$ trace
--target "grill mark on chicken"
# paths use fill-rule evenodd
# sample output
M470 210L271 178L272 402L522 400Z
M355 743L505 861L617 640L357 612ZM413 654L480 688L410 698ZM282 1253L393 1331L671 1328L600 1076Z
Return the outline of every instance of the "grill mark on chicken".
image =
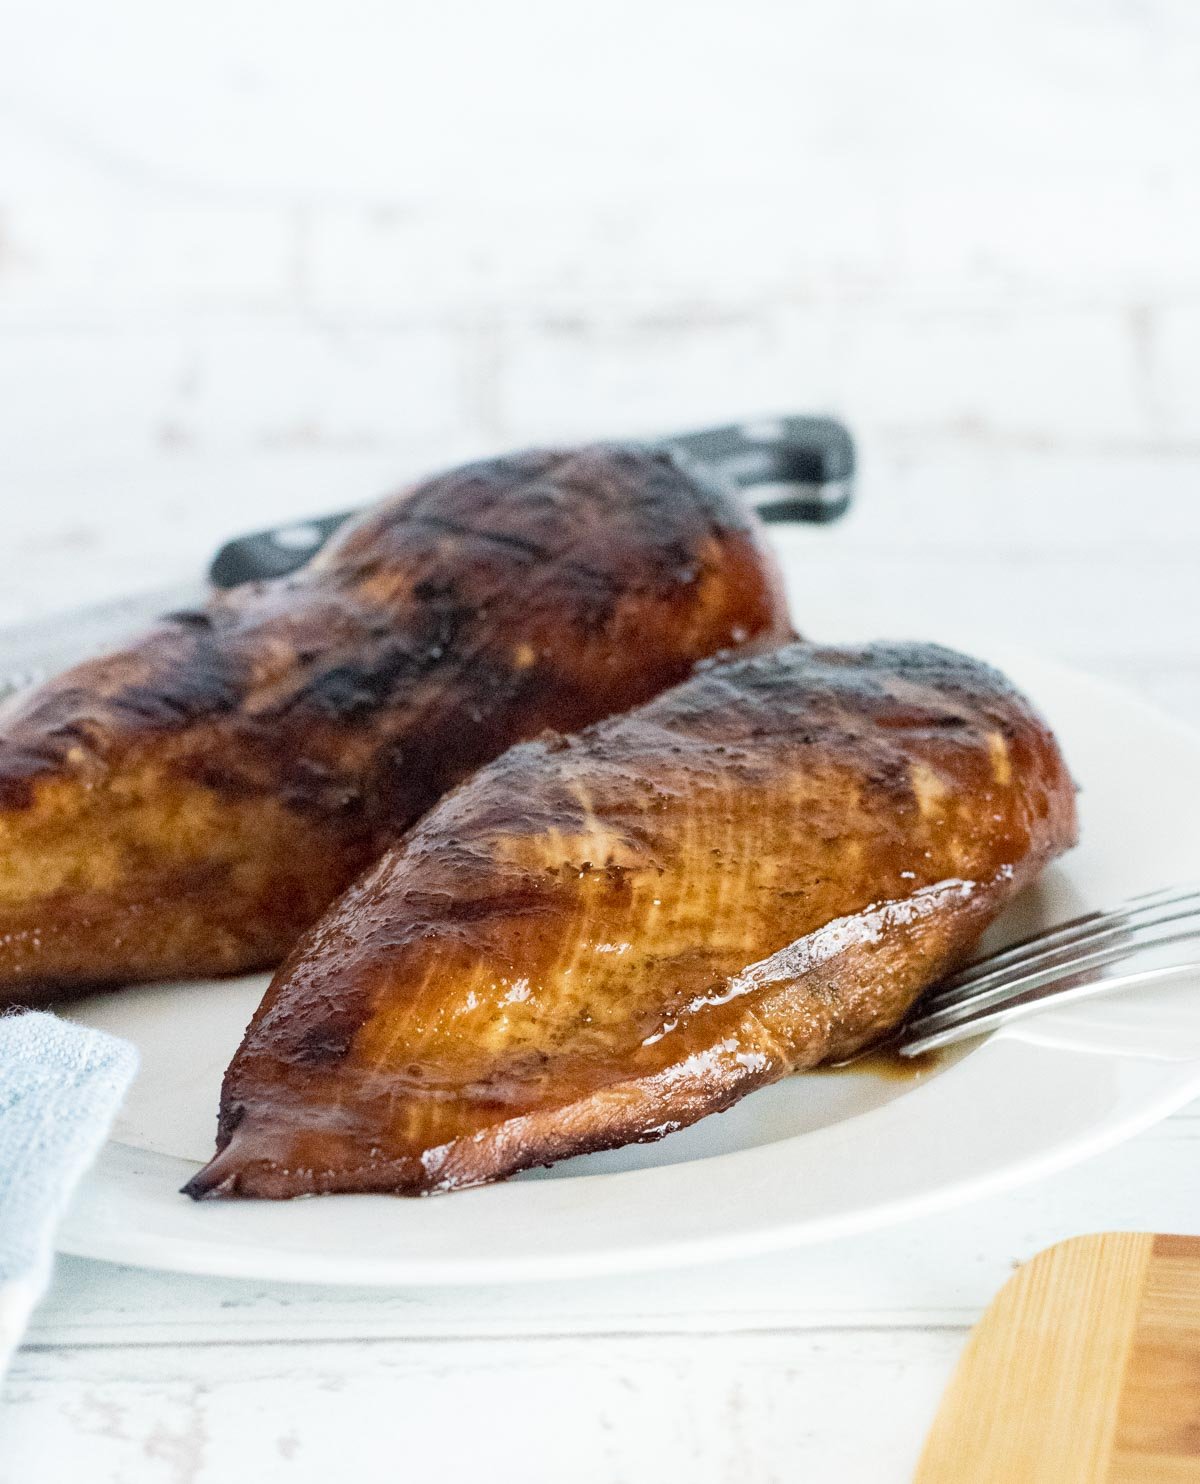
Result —
M881 644L846 650L792 644L769 654L715 664L641 708L570 735L515 746L443 799L303 939L275 978L224 1080L216 1157L188 1186L190 1194L279 1196L363 1189L415 1195L480 1183L573 1154L661 1136L791 1071L852 1054L892 1030L922 990L960 962L1005 901L1075 838L1074 788L1052 736L1026 701L989 667L934 646Z

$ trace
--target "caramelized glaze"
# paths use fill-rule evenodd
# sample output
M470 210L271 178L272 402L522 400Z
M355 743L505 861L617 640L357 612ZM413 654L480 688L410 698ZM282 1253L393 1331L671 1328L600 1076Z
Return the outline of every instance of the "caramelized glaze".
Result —
M846 1058L887 1035L924 988L961 961L1006 899L1075 839L1074 789L1051 734L1025 701L992 669L934 646L877 645L841 651L794 644L765 655L715 665L638 710L568 737L552 736L511 749L440 802L297 946L269 989L225 1078L216 1158L188 1185L190 1194L282 1197L329 1191L433 1192L481 1183L566 1156L662 1136L791 1071Z
M699 658L748 641L784 639L790 632L777 579L753 519L734 496L703 485L662 454L631 448L593 447L512 456L457 469L384 504L344 532L299 576L216 595L202 611L175 614L122 652L81 665L26 697L0 720L0 999L31 1001L70 987L131 980L234 973L273 965L340 891L441 794L513 743L548 728L571 729L645 700L684 677Z

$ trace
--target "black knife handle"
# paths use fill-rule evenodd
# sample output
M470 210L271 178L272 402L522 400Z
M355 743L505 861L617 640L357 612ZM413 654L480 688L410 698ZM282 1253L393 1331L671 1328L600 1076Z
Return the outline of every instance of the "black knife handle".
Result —
M762 520L770 522L826 523L841 516L852 499L855 464L854 444L846 428L833 418L788 416L713 428L661 439L651 446L668 448L684 466L742 489L761 491L754 503ZM349 511L235 538L221 547L210 566L210 581L219 588L286 575L302 567L355 512Z
M337 529L358 512L347 511L327 516L305 520L286 526L233 538L218 550L210 565L209 580L216 588L227 589L248 582L282 577L301 568L321 549Z

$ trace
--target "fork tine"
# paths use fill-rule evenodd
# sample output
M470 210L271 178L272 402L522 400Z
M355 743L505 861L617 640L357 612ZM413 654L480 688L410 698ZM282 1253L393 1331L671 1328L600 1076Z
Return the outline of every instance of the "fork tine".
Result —
M1085 927L1101 919L1170 902L1181 896L1190 895L1200 892L1200 882L1186 882L1131 895L1110 908L1094 910L1017 940L998 952L974 962L989 964L1021 951L1025 947L1047 940L1053 936L1069 934L1072 930ZM963 972L968 972L972 965L967 965Z
M1154 925L1183 919L1200 910L1200 889L1179 890L1172 897L1166 893L1153 894L1156 898L1139 907L1123 906L1108 912L1091 914L1043 934L1032 937L991 957L977 961L944 981L926 1002L928 1006L961 1002L963 995L1007 979L1011 975L1074 953L1090 945L1112 940L1120 935Z
M1118 962L1151 948L1188 940L1200 935L1200 918L1193 914L1186 919L1186 924L1168 923L1151 925L1125 934L1117 941L1096 946L1088 945L1087 951L1059 957L1053 962L1036 965L1022 972L1016 972L956 1000L923 1007L922 1017L932 1022L944 1017L947 1021L983 1011L1028 991L1099 965Z
M1107 976L1097 973L1080 981L1078 975L1065 976L1038 990L1028 992L1015 1003L1009 1003L935 1031L927 1030L920 1021L913 1022L892 1045L899 1055L908 1058L937 1050L948 1045L984 1034L1000 1025L1033 1012L1046 1002L1067 1003L1098 994L1149 983L1178 975L1200 971L1200 959L1191 959L1163 966L1135 969L1121 975Z
M1074 941L1097 927L1116 921L1140 917L1144 914L1200 898L1200 883L1189 883L1131 897L1111 908L1088 913L1028 936L995 953L984 956L967 965L955 975L955 979L967 979L975 973L1017 960L1027 952L1057 943Z
M1121 941L1032 971L1013 975L956 1003L921 1011L910 1021L905 1034L925 1036L978 1021L983 1017L1036 993L1039 999L1062 982L1087 972L1124 961L1151 949L1200 939L1200 920L1189 919L1185 928L1173 923L1158 924L1160 931L1145 929L1139 934L1130 934Z
M950 1011L984 1001L990 993L1007 993L1014 983L1054 974L1091 961L1104 950L1111 949L1119 956L1165 939L1157 935L1157 930L1175 928L1177 932L1200 919L1200 905L1177 910L1161 912L1144 920L1118 922L1069 943L1056 946L964 981L948 980L923 1001L924 1012Z

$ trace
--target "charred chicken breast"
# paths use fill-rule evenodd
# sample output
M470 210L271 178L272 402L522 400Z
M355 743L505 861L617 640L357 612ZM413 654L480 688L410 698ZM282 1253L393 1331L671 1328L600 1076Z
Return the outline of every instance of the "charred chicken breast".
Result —
M912 644L827 650L797 643L763 655L714 665L632 713L513 748L442 800L299 943L274 980L224 1080L216 1156L188 1185L192 1196L288 1196L331 1191L431 1192L478 1184L563 1157L656 1137L730 1105L758 1085L861 1049L895 1027L922 991L959 962L1005 902L1075 838L1074 789L1053 737L1026 701L990 668L940 648Z
M8 707L0 721L0 1001L31 1001L81 985L246 971L273 965L340 892L446 790L514 743L548 728L571 729L643 701L686 676L696 661L728 646L788 637L784 602L754 519L734 496L700 483L663 453L599 446L520 455L472 465L429 481L380 507L345 531L298 576L217 594L201 611L174 614L123 651L79 666Z

